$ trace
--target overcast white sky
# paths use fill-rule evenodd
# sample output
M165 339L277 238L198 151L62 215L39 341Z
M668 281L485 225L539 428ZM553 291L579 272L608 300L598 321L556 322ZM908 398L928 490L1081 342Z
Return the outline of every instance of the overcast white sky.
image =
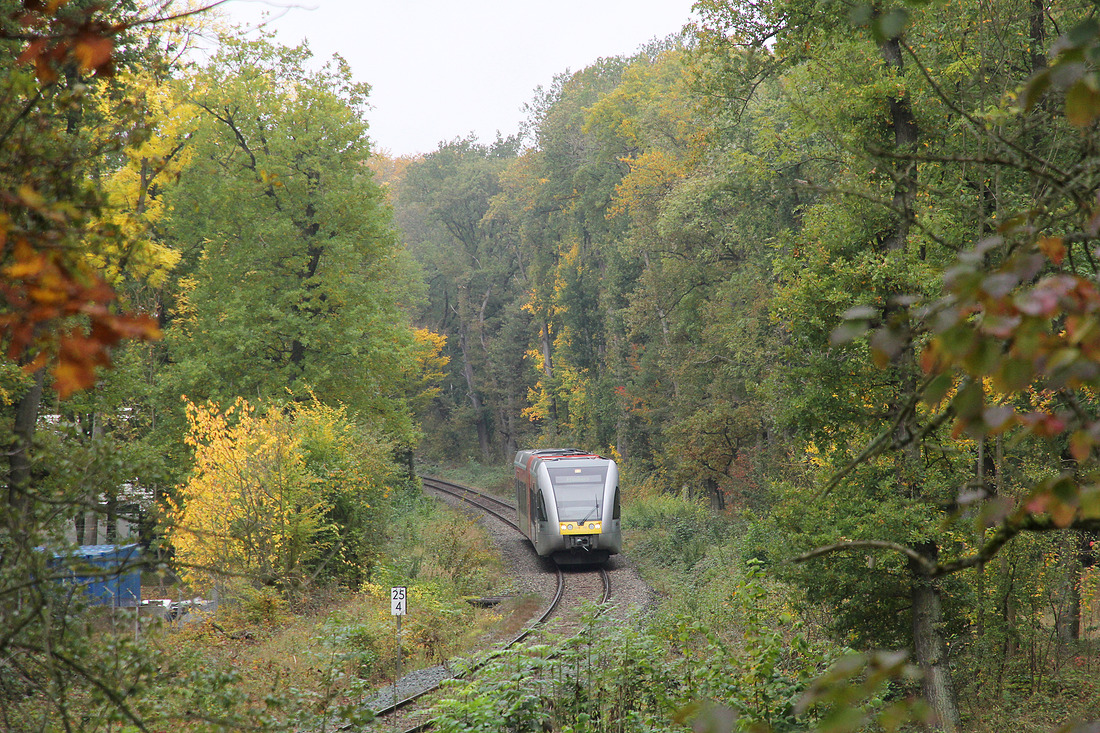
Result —
M266 10L275 17L269 24L281 42L292 46L305 37L316 56L325 58L337 52L349 62L356 79L372 85L371 136L377 148L399 155L433 151L439 142L474 133L484 142L492 142L498 129L505 135L515 133L523 116L521 109L539 85L548 86L556 73L583 68L600 58L632 53L649 40L676 32L691 19L691 0L297 0L233 0L222 7L236 23L254 24Z

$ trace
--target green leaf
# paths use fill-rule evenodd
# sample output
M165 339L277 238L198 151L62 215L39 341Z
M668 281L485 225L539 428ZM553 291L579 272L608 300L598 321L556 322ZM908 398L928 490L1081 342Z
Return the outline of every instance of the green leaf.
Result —
M850 733L861 729L866 721L865 714L857 707L840 704L833 708L820 722L818 728L819 733Z
M963 360L964 366L972 376L985 376L994 370L1002 354L1001 341L989 338L976 338L973 347Z
M872 306L864 305L851 307L841 314L842 319L847 321L854 320L869 320L873 318L878 314L878 310Z
M971 419L980 416L984 408L984 395L981 383L972 380L962 388L955 397L952 402L959 417L965 419Z
M879 42L893 39L899 36L908 24L909 18L908 11L902 8L894 8L876 19L872 25L872 31Z
M1090 455L1094 440L1090 433L1086 431L1079 430L1070 435L1069 442L1069 449L1075 460L1081 463L1085 462Z
M954 381L950 375L946 374L939 374L930 381L924 392L923 398L926 403L931 406L938 405L944 398L953 386Z
M1030 360L1010 357L1001 361L999 369L994 375L994 386L998 391L1006 393L1017 391L1026 387L1032 380L1034 373L1033 365Z
M961 323L952 327L941 333L938 339L946 352L956 357L960 357L968 353L971 349L974 339L976 335L970 327L966 324Z
M1073 127L1084 128L1093 122L1100 113L1100 95L1087 77L1080 79L1069 88L1066 94L1065 109L1067 119Z
M857 3L849 10L849 18L853 25L860 27L865 27L871 23L874 11L871 3Z
M908 341L908 334L904 329L896 327L889 327L876 330L870 340L874 363L880 368L884 368L904 347Z
M1100 518L1100 485L1093 485L1086 486L1081 488L1079 496L1079 504L1082 517L1087 519Z
M1100 25L1095 18L1090 17L1072 28L1066 35L1067 40L1074 46L1080 47L1096 42L1098 35L1100 35Z
M835 345L839 345L848 343L864 335L869 328L869 323L864 320L855 320L851 321L846 321L835 328L830 335L830 342Z

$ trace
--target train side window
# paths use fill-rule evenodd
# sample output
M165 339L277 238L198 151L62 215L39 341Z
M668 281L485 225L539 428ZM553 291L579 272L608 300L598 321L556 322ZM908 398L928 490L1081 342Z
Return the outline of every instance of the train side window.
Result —
M619 487L617 485L614 492L613 507L613 512L612 519L616 520L620 519L621 512L620 497Z
M544 504L543 495L540 491L536 496L536 508L538 520L543 522L547 521L547 517Z

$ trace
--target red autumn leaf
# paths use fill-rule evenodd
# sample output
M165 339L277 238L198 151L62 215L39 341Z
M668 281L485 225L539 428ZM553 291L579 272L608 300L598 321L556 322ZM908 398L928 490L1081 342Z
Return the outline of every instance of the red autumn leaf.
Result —
M41 84L50 84L54 82L58 79L58 75L49 57L41 55L35 56L36 76Z
M1035 514L1040 514L1045 513L1048 505L1053 499L1049 494L1041 493L1033 496L1029 498L1025 506L1028 512Z
M19 261L5 268L4 271L5 276L11 279L23 279L29 277L38 275L44 268L46 264L46 258L40 255L35 257Z
M1053 437L1060 434L1066 430L1066 423L1060 418L1049 413L1033 412L1020 417L1020 422L1026 426L1032 433L1040 437Z
M93 34L83 34L77 40L72 51L80 63L82 68L86 70L97 70L109 63L113 49L113 42L111 38Z
M1004 431L1011 427L1015 424L1016 415L1013 409L1010 405L996 405L985 409L983 412L983 420L990 429L990 434L996 434Z
M988 314L983 317L981 324L982 330L991 335L1001 339L1007 339L1011 338L1022 321L1021 317L1017 315Z
M970 420L959 418L955 423L951 433L952 439L957 439L963 436L967 431L970 426Z
M1061 237L1041 237L1037 243L1040 250L1044 254L1053 262L1057 265L1061 264L1066 254L1066 247Z
M103 352L103 345L93 339L78 332L70 332L59 339L60 354L64 358L72 360L84 360L92 362L106 358L99 355Z
M1040 286L1031 291L1020 295L1015 298L1015 305L1022 312L1030 316L1043 317L1048 317L1054 314L1058 307L1059 295L1047 288Z
M925 374L930 374L938 370L940 360L939 357L939 351L934 342L930 342L922 351L920 359L920 365Z
M29 43L26 49L21 53L17 59L17 63L22 64L34 60L36 61L47 47L48 42L44 39L39 39Z
M54 387L62 398L95 384L97 367L110 365L109 348L126 339L157 339L162 335L156 319L144 314L114 313L108 306L117 300L116 294L102 278L95 274L70 267L58 252L39 252L28 245L16 248L14 264L5 269L0 285L0 298L9 310L0 317L0 336L8 340L7 357L14 360L34 359L23 368L32 372L44 366L51 353L55 355ZM78 315L83 316L90 329L74 328L52 337L47 335Z

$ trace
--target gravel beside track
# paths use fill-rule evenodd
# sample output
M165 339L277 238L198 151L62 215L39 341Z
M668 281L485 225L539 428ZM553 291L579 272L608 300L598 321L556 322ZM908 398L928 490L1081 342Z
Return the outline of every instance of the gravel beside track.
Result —
M414 671L402 677L396 684L396 700L401 701L435 687L453 675L446 665L432 667ZM394 704L394 684L376 691L375 696L365 701L362 706L376 712Z

